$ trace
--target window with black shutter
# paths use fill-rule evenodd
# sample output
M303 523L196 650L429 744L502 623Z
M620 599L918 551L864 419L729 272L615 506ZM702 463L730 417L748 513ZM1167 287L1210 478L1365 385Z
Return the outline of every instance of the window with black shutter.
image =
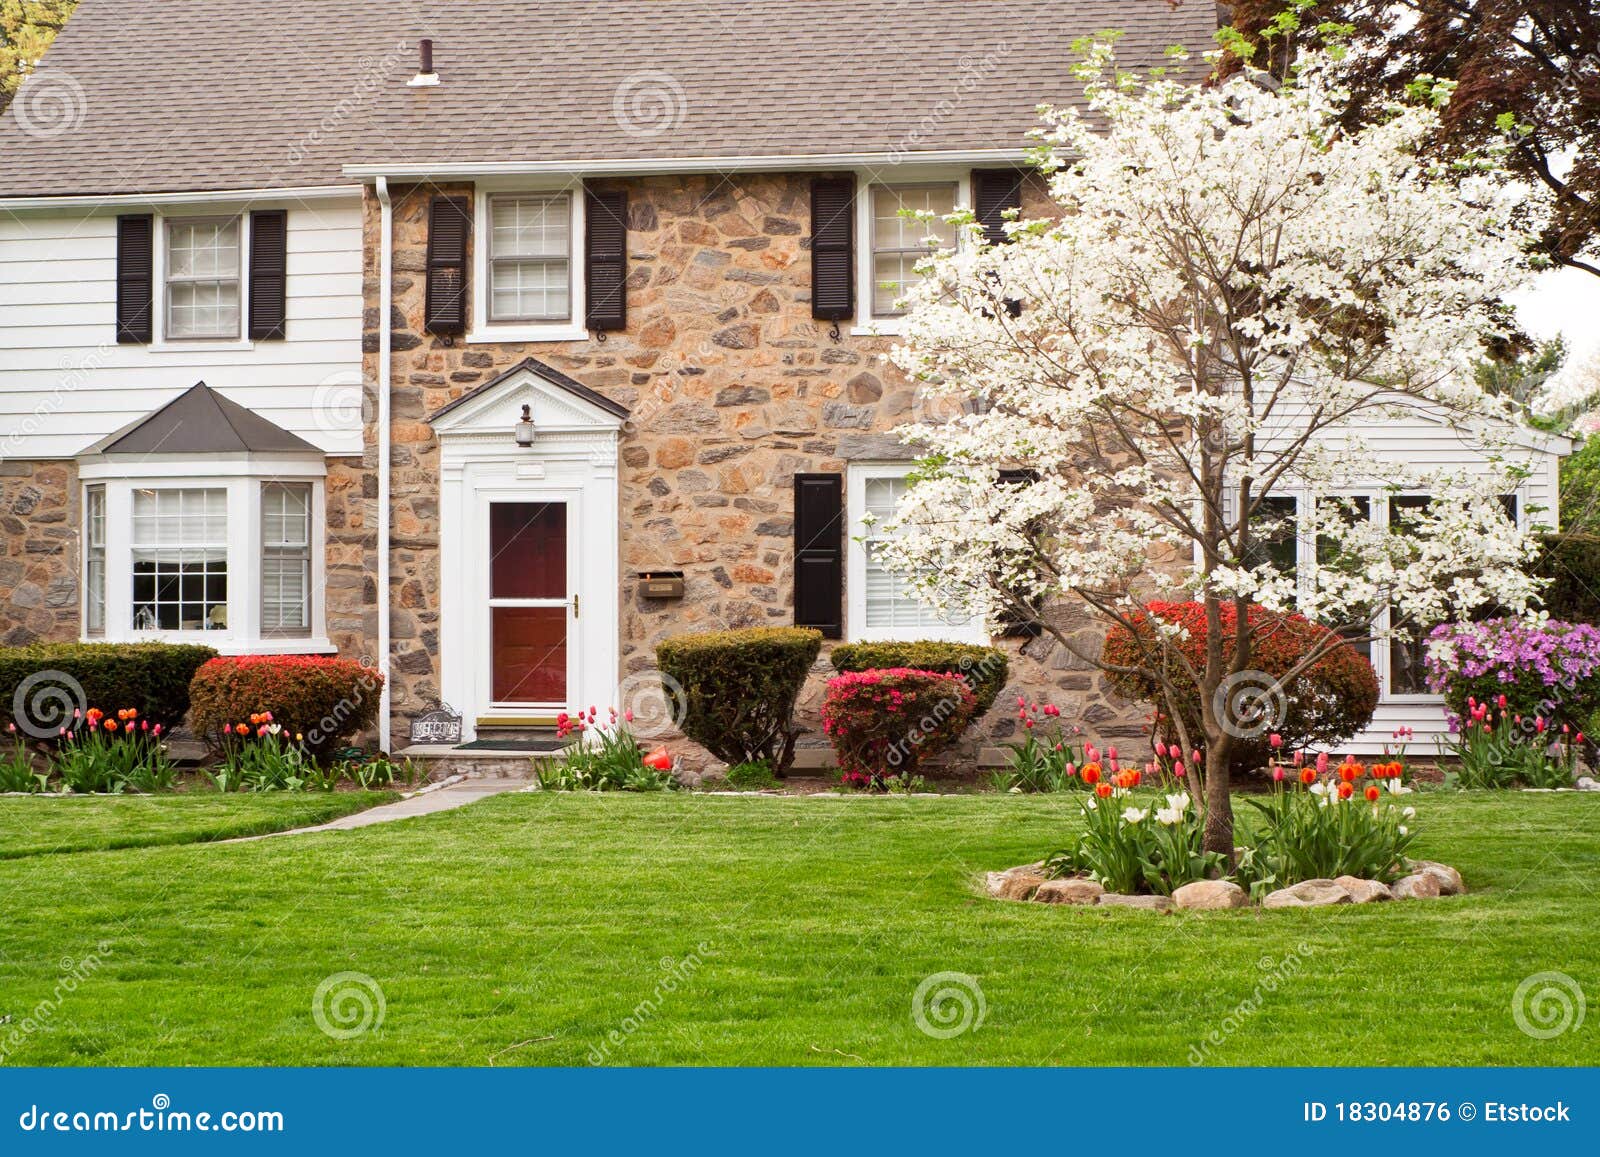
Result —
M815 628L831 639L843 637L844 551L844 480L842 474L796 474L794 481L794 625Z
M265 210L251 213L250 221L249 317L248 334L251 340L283 339L286 335L286 274L287 214L285 210Z
M466 196L441 196L433 197L430 207L426 268L425 330L438 334L459 334L465 332L467 285L466 268L467 246L471 231L470 202Z
M117 244L116 339L118 343L150 343L153 339L153 252L154 238L153 215L127 215L117 217Z
M812 181L812 302L814 318L837 322L850 318L854 312L854 261L853 248L854 183L851 178L819 178Z
M1001 634L1006 637L1037 638L1042 632L1041 622L1045 608L1045 600L1041 597L1029 597L1021 599L1028 607L1028 613L1012 610L1005 610L1000 613ZM999 470L997 481L1001 486L1027 486L1038 482L1040 478L1039 472L1031 468Z
M1001 244L1010 240L1004 228L1009 210L1020 210L1024 174L1019 170L973 170L972 175L973 213L985 232L989 244Z
M620 191L588 192L586 204L586 326L593 331L618 331L626 328L627 228L627 193Z

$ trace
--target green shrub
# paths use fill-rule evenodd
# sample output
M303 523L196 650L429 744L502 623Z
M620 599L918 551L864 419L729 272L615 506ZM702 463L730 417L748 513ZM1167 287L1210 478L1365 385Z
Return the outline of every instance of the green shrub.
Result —
M1542 551L1531 569L1535 575L1550 580L1542 593L1543 605L1553 619L1575 623L1600 624L1600 534L1569 533L1547 536L1542 541ZM1593 444L1600 445L1600 439L1594 439Z
M13 737L6 746L0 747L0 793L22 793L42 790L43 777L34 771L31 753L25 745L15 740L13 731Z
M144 643L133 644L67 643L0 649L0 710L11 712L14 723L27 734L41 739L72 725L73 712L96 707L111 713L127 708L137 709L140 718L171 728L182 723L190 705L190 683L198 668L217 654L211 647L184 644Z
M371 726L377 717L384 678L375 670L353 660L322 656L277 656L215 657L195 673L190 690L192 701L191 729L218 753L223 750L226 730L250 722L252 716L270 713L271 721L285 728L312 758L328 755L345 739Z
M979 718L989 710L1006 683L1009 672L1008 656L1004 650L987 646L936 641L872 642L844 644L834 647L830 655L831 663L840 674L879 669L911 669L958 675L964 677L977 699L973 719Z
M773 787L777 784L777 779L770 767L763 759L731 765L725 773L725 783L727 787L743 790L760 790Z
M790 627L749 629L678 636L663 641L656 650L662 676L675 681L682 693L682 732L730 765L763 759L781 778L792 764L798 731L793 720L794 704L820 651L822 636L817 630Z

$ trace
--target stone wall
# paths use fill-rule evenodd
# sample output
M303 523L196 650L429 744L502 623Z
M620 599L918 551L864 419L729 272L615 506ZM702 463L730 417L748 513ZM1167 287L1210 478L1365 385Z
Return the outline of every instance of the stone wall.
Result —
M471 186L431 186L396 189L392 385L392 670L397 742L412 715L436 706L439 685L438 448L425 417L531 354L633 410L621 447L621 659L624 674L654 666L654 645L671 633L790 622L792 611L792 478L798 472L844 472L851 461L903 458L907 452L890 431L917 416L914 386L882 359L888 339L829 336L828 325L810 317L809 175L654 177L629 182L628 328L601 341L471 345L423 333L427 207L434 193L472 194ZM1126 741L1142 731L1141 712L1109 697L1100 675L1080 666L1048 638L1013 644L1012 694L1047 695L1095 736ZM366 378L376 380L379 208L370 196L367 204ZM638 571L683 570L687 597L672 602L638 598ZM976 732L973 744L1005 738L1014 725L1004 698ZM804 715L814 727L826 660L804 696ZM1031 187L1024 212L1043 210L1042 191ZM682 745L691 763L705 756L691 745ZM348 566L359 547L350 539Z
M0 460L0 645L21 646L36 642L72 641L78 638L80 609L79 509L75 466L69 462Z

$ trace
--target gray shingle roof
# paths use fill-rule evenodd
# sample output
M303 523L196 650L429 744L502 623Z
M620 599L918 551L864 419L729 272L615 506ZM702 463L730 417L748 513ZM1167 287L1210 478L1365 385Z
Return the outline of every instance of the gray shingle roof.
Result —
M154 454L304 453L321 455L321 451L305 440L223 396L201 381L168 403L91 447L88 453L149 455Z
M620 160L980 150L1023 147L1039 101L1070 101L1078 88L1069 72L1073 39L1104 28L1123 30L1122 59L1133 65L1156 65L1170 44L1210 48L1217 8L1204 0L980 0L323 0L85 0L18 100L81 89L82 122L61 133L29 135L11 111L0 122L0 195L168 191L341 183L341 164ZM439 86L411 89L417 37L433 37Z

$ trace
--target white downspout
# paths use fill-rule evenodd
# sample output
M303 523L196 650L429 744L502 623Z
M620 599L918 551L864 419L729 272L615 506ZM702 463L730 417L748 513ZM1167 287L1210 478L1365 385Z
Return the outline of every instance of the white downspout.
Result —
M392 261L393 253L392 206L386 176L376 177L375 192L380 205L380 285L378 318L377 429L377 559L378 669L384 680L380 698L380 748L387 752L391 747L390 616L390 458Z

